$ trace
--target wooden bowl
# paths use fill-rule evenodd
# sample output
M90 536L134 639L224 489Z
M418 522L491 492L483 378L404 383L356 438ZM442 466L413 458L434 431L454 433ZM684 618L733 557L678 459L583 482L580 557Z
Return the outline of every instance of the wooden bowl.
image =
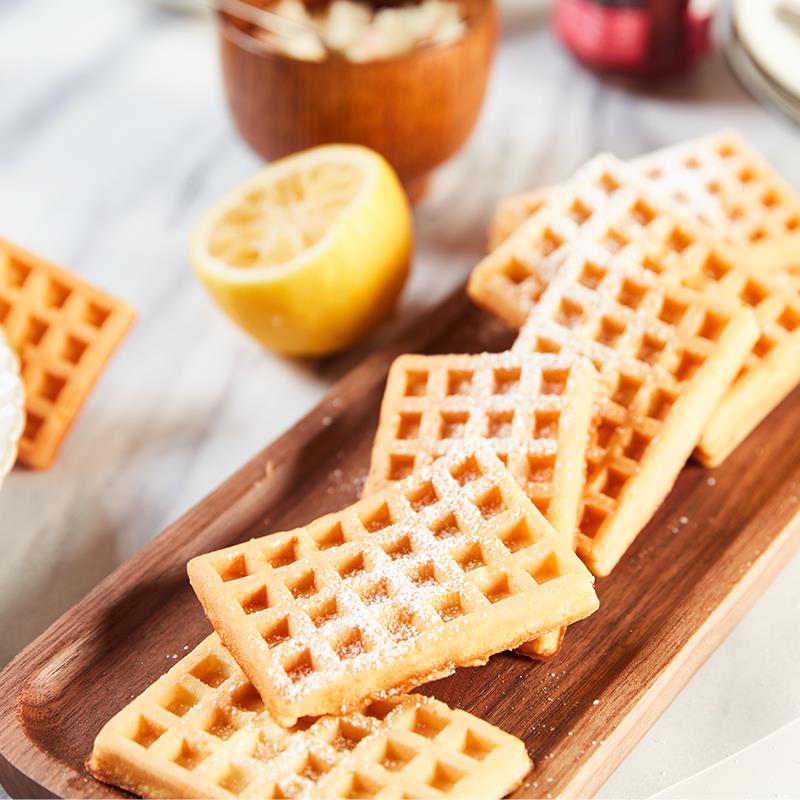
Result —
M320 62L302 61L273 51L249 34L246 25L220 13L218 20L224 83L233 118L244 140L262 157L270 161L296 151L324 143L357 143L376 149L394 166L413 201L423 195L430 172L459 149L473 129L482 105L496 37L497 20L493 0L462 0L469 26L463 38L449 45L417 49L407 54L382 61L355 63L334 55Z

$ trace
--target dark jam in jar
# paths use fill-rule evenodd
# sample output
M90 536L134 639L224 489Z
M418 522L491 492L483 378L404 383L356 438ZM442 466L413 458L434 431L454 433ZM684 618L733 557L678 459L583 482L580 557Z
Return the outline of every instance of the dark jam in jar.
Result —
M556 31L566 45L582 63L592 69L640 78L654 78L674 73L690 65L710 49L712 20L716 0L555 0L553 18Z

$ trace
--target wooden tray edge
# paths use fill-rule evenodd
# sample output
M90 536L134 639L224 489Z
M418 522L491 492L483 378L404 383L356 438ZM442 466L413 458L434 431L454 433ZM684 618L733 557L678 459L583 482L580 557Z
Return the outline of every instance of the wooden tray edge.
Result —
M781 532L714 610L637 703L634 709L625 716L620 724L579 770L561 795L568 798L594 797L600 789L686 685L690 679L716 650L790 560L800 549L800 512L791 518Z

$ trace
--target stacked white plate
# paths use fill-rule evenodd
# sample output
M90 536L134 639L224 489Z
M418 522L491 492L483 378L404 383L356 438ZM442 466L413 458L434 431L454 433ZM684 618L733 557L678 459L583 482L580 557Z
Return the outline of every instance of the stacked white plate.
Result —
M16 459L18 442L23 430L25 416L24 409L24 391L19 371L19 364L15 354L8 345L2 330L0 328L0 487L4 478L13 466Z
M757 98L774 106L800 123L800 0L734 0L731 11L732 33L727 49L728 61L743 85Z

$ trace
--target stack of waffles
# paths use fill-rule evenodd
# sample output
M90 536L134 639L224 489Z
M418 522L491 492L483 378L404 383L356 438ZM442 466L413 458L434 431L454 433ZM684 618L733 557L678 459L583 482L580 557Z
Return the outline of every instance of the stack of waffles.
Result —
M215 632L107 724L97 737L89 769L101 779L146 796L353 797L501 796L519 784L531 766L522 742L479 719L434 700L401 693L512 648L539 660L557 653L567 627L597 610L594 577L608 574L654 514L693 451L704 464L718 464L800 378L800 305L788 255L800 218L800 203L740 141L727 136L656 154L631 165L602 155L560 187L503 206L493 232L503 240L473 271L468 293L520 333L510 352L399 357L390 369L363 497L353 505L299 527L200 556L188 563L189 578ZM735 173L743 187L729 215Z
M189 578L216 632L116 716L98 734L88 769L99 778L145 796L194 797L501 797L516 787L531 769L523 742L474 717L428 698L401 694L407 689L454 672L456 667L482 664L494 653L524 645L591 614L598 605L591 574L539 511L515 477L520 466L506 467L488 443L471 440L349 507L294 530L257 539L196 558L189 563ZM548 356L509 356L486 372L535 392L552 380L555 397L541 420L566 442L571 438L569 413L582 413L591 368ZM540 451L531 443L530 459Z

